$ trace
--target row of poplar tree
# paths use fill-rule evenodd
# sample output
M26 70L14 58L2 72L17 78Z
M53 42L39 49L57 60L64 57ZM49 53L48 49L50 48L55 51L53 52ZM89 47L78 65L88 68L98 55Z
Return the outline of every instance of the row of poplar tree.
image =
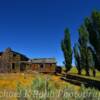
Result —
M77 70L78 70L78 74L81 74L83 69L85 69L86 75L87 76L91 75L90 74L90 69L92 69L94 77L96 74L96 70L99 70L100 72L100 12L98 11L93 11L91 15L88 17L86 17L82 25L80 26L78 30L79 36L77 43L76 42L73 48L73 49L72 51L71 44L70 33L68 28L64 30L65 34L64 38L61 43L61 47L64 55L65 60L64 63L66 67L66 72L70 71L70 70L72 67L72 56L74 52L74 54L75 62Z

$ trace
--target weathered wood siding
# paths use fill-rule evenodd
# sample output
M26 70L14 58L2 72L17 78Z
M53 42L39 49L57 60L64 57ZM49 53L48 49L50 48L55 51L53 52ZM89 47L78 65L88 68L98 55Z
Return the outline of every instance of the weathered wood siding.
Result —
M32 70L35 71L47 73L55 72L56 64L50 64L52 63L48 64L32 64L31 67ZM43 67L40 66L43 65Z

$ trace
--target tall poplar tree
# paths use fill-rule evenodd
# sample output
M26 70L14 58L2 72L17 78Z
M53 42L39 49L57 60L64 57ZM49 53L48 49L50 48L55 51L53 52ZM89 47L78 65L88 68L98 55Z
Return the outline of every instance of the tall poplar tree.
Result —
M95 66L99 71L100 69L100 12L96 11L93 11L90 17L86 18L85 21L85 25L88 31L89 35L90 44L92 45L93 49L91 50L94 50L94 53L93 53L95 57L94 56L95 60L94 58L95 62Z
M81 75L82 68L81 63L81 58L79 48L78 43L75 44L73 50L74 48L74 52L75 64L78 71L78 74Z
M71 63L72 65L72 53L71 44L70 33L68 28L66 28L64 32L65 33L64 38L61 42L61 47L63 52L64 58L65 59L64 62L66 68L66 72L68 72L72 67Z
M90 69L88 64L89 64L88 56L89 58L88 53L88 47L89 35L84 25L81 25L79 29L79 42L80 48L81 62L81 66L85 69L86 73L86 76L89 76L90 75L89 70Z

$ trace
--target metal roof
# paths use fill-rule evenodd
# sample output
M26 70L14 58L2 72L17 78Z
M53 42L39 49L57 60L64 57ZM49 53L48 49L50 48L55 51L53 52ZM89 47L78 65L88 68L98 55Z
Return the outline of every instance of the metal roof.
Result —
M31 62L34 63L56 63L56 59L54 58L35 58L37 59L32 59Z

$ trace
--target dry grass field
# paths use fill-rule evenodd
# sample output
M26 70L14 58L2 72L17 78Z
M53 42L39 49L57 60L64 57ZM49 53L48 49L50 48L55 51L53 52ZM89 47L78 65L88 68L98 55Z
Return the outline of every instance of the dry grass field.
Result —
M8 97L10 98L2 96L5 94L1 94L5 91L12 92L16 92L16 88L18 83L19 83L24 87L30 87L32 83L33 80L39 77L44 78L49 77L52 79L50 81L54 84L56 85L54 86L58 88L66 85L71 85L75 87L75 89L79 89L79 87L66 82L61 80L60 77L60 76L51 75L43 74L36 73L32 74L20 73L11 73L7 74L0 74L0 100L7 100L5 99L10 100L16 100L16 97Z
M9 90L15 90L16 88L16 84L19 82L24 86L28 85L32 82L33 78L34 78L32 74L28 74L18 73L11 73L9 74L0 74L0 89L9 89L7 90L11 89Z
M33 79L34 78L32 74L28 74L18 73L11 73L7 74L0 74L0 100L17 100L16 97L8 97L9 94L5 95L4 92L9 93L11 92L16 93L16 87L18 83L18 82L22 84L23 86L24 87L30 85Z

